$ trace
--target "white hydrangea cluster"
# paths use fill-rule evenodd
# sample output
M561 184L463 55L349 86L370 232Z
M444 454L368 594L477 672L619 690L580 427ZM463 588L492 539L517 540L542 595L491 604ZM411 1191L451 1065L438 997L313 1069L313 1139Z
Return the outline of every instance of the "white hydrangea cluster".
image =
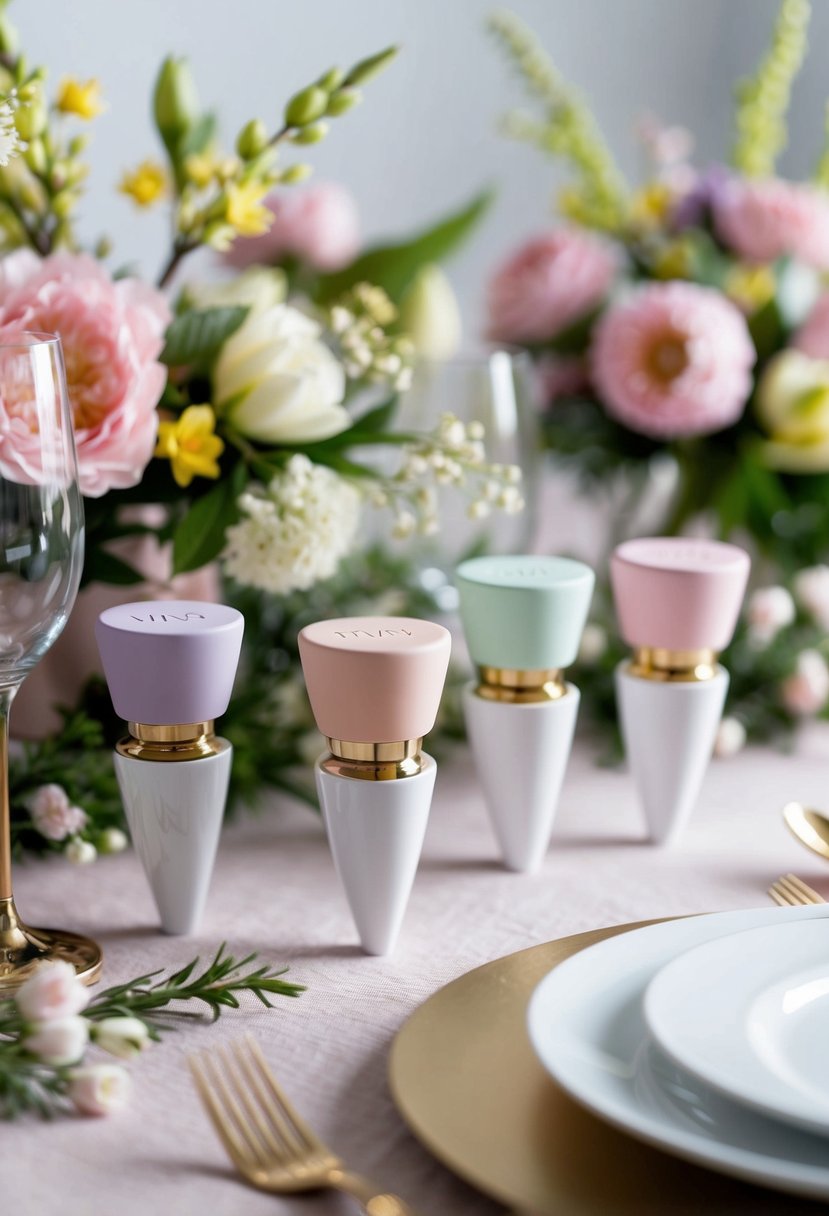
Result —
M351 550L360 520L362 498L358 490L327 467L312 463L305 455L297 454L290 458L284 470L275 476L267 487L257 485L239 497L239 507L243 518L227 530L223 559L225 572L241 584L278 594L307 589L334 574L339 563Z
M439 530L438 503L438 486L454 487L469 496L468 515L474 519L481 519L498 510L511 514L519 513L525 505L521 490L522 473L518 466L486 463L483 424L474 421L466 424L450 413L444 413L433 432L420 443L405 446L402 465L397 474L378 485L370 494L374 506L392 508L395 512L394 535L401 540L414 534L431 535Z
M385 330L396 321L398 315L396 307L382 289L367 283L359 283L331 308L328 318L329 325L340 346L346 373L350 379L386 385L399 392L409 390L412 382L412 365L415 351L412 342L403 335L390 335Z

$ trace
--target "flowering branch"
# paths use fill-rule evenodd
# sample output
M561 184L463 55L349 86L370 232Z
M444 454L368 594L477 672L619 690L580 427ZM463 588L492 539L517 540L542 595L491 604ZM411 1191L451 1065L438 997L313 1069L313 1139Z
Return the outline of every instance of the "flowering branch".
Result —
M239 993L250 992L267 1008L272 1008L271 996L297 997L305 988L281 978L287 970L255 965L256 953L237 961L222 944L211 962L200 972L198 957L173 974L151 973L102 991L87 1005L90 995L67 962L46 963L35 971L14 997L0 1000L0 1119L9 1120L29 1111L46 1118L73 1108L88 1114L104 1114L125 1104L129 1089L129 1076L119 1064L84 1064L84 1054L89 1043L118 1058L133 1058L183 1019L198 1016L189 1009L171 1008L172 1003L199 1002L206 1005L214 1022L226 1008L239 1008Z

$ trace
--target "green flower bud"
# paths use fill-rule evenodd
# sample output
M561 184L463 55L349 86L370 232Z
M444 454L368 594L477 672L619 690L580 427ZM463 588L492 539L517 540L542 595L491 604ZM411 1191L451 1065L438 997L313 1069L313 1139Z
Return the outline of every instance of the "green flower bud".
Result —
M47 165L47 159L45 149L43 142L39 137L29 141L24 156L25 162L34 173L41 175L46 171Z
M328 92L316 85L311 85L294 95L288 103L285 109L285 124L290 127L301 127L314 122L325 114L328 105L329 97Z
M55 215L61 218L67 218L76 204L77 198L70 190L64 190L53 197L52 202L52 209Z
M362 93L357 88L343 87L331 95L325 114L334 117L341 116L362 101Z
M86 150L89 144L89 136L81 134L76 136L71 139L68 145L68 152L71 157L78 157Z
M178 59L168 56L163 62L156 81L153 100L153 108L156 125L167 150L174 156L181 139L194 124L199 114L198 100L192 75L186 59Z
M3 11L0 15L0 53L14 57L17 53L19 45L19 36L17 30Z
M330 93L336 90L343 82L345 75L344 71L338 67L334 67L322 76L317 83L320 88Z
M392 59L396 57L399 47L392 46L375 55L358 62L350 71L345 80L346 85L354 85L363 84L383 70Z
M260 154L268 144L268 131L264 122L260 119L251 119L240 132L236 141L236 151L243 160L251 160Z
M320 121L305 127L299 130L291 137L294 144L305 145L314 144L322 140L327 134L329 130L329 124Z
M109 256L112 251L113 246L110 237L103 236L99 238L94 247L94 253L95 257L101 260Z
M20 105L15 112L14 117L15 126L21 138L25 141L30 141L38 137L46 129L48 118L48 112L41 95L26 104Z
M305 163L297 163L287 168L280 173L280 181L284 184L296 184L308 178L312 172L312 167Z

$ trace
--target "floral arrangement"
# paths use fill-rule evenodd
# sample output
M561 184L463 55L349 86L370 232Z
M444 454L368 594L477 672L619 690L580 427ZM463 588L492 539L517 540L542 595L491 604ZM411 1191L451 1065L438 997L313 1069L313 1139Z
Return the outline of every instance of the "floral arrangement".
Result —
M0 1119L10 1120L28 1112L48 1117L73 1110L85 1115L105 1115L122 1108L129 1098L131 1076L122 1065L109 1062L87 1062L86 1053L90 1046L118 1059L133 1059L183 1019L195 1016L191 1008L170 1008L171 1002L204 1004L215 1022L226 1008L239 1008L238 993L250 992L268 1009L273 995L297 997L304 988L281 978L286 969L275 971L265 966L257 966L255 953L237 961L221 946L213 960L200 971L198 957L176 972L159 979L160 971L99 992L93 998L70 964L62 961L41 964L13 996L0 1000Z
M558 197L559 221L511 255L491 278L488 297L489 333L533 352L546 408L544 421L549 448L559 466L571 469L592 495L605 493L608 504L607 552L628 533L675 534L693 530L736 540L753 550L758 581L775 585L755 592L728 663L735 677L729 703L731 751L739 734L768 735L828 709L825 586L829 538L829 327L829 126L810 181L790 181L775 175L776 160L787 140L786 117L791 87L806 52L809 0L782 0L769 49L755 73L737 86L735 130L729 163L696 167L690 132L645 118L638 127L650 173L635 187L626 183L586 104L552 64L529 30L508 12L495 15L490 27L538 110L509 114L505 131L567 164L573 177ZM587 646L589 704L605 722L611 714L611 668L619 653L607 645L609 608L600 604L601 619Z
M236 699L248 712L222 727L234 733L239 779L235 792L252 800L262 787L253 765L254 739L268 736L268 782L295 789L287 770L301 758L295 743L308 726L288 723L278 687L295 657L295 637L268 634L274 611L270 604L334 579L345 601L349 589L335 580L342 561L357 549L365 511L385 511L394 537L433 533L438 528L437 487L447 483L468 496L470 513L522 509L518 470L487 464L482 432L447 415L430 434L403 432L394 423L399 397L411 383L417 341L431 353L457 335L457 307L437 264L471 231L489 201L486 195L409 240L360 252L354 205L341 187L321 186L291 193L311 171L303 160L283 165L283 152L308 150L361 101L363 88L393 61L392 47L343 70L333 67L289 99L276 123L252 119L238 131L232 152L220 146L216 117L201 107L187 61L167 58L156 79L152 109L164 159L145 159L122 175L119 188L140 210L165 205L170 212L170 242L155 286L107 267L111 244L103 237L91 251L83 249L74 224L87 177L85 127L106 109L98 82L65 78L50 95L46 69L28 65L5 9L0 3L0 334L22 327L61 334L87 522L84 582L138 588L146 576L130 556L130 544L150 540L170 554L170 578L218 565L230 601L244 599L249 638ZM42 852L59 847L79 862L123 846L123 830L114 783L99 767L113 729L107 694L94 684L67 714L63 733L17 755L12 772L12 817L16 845ZM0 477L24 475L37 457L22 424L0 405ZM198 250L214 251L210 282L192 276Z

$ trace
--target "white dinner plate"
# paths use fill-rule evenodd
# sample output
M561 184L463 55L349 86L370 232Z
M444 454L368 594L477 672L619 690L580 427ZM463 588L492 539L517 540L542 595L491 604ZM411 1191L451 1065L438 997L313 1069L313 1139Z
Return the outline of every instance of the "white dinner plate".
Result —
M577 954L554 969L537 987L528 1010L529 1037L544 1067L571 1096L608 1122L648 1143L711 1169L782 1190L822 1199L829 1199L829 1155L825 1138L773 1120L724 1097L673 1063L653 1042L644 1020L642 1000L646 987L657 972L680 953L714 939L753 928L829 917L829 907L816 906L752 910L695 917L654 925L609 939Z
M710 1086L765 1113L827 1135L829 1129L829 920L822 918L808 924L792 923L769 925L711 941L688 951L664 967L649 984L644 1001L644 1019L656 1043L677 1063Z

